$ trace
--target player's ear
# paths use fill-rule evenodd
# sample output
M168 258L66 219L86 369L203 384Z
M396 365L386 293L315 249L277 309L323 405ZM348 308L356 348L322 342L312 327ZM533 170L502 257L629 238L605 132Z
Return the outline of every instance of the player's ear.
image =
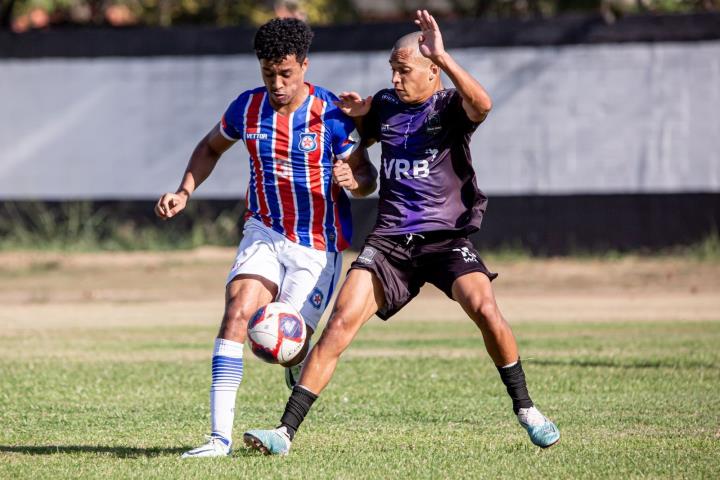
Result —
M435 78L439 75L439 69L437 65L431 62L430 67L429 80L434 82Z
M301 64L301 67L304 74L307 70L309 63L308 57L306 56Z

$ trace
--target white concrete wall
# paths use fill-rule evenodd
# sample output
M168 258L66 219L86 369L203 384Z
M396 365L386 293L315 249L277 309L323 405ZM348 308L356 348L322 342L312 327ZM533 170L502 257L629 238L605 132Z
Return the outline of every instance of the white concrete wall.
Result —
M487 87L496 102L493 112L473 137L472 149L480 186L490 194L531 194L720 191L720 42L578 46L555 48L473 48L451 53ZM228 103L243 90L261 84L256 59L250 55L219 57L0 60L0 199L148 198L175 188L194 145L220 117ZM367 96L389 85L388 52L348 53L313 53L308 80L335 91L354 89ZM247 179L247 154L240 143L228 152L199 194L208 197L223 198L244 196ZM370 152L376 160L379 156L377 146Z

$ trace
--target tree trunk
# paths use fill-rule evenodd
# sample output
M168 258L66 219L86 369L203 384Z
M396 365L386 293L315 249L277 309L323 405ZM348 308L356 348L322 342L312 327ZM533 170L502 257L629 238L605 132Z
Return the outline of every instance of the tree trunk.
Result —
M8 0L6 1L0 2L1 7L0 10L0 29L10 29L12 22L12 14L16 0Z

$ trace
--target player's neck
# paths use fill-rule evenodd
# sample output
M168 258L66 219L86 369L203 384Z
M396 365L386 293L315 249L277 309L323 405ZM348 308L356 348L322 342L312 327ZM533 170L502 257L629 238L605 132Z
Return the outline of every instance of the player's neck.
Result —
M423 95L420 100L410 103L412 105L421 105L429 100L437 92L443 89L442 83L438 81L434 88L426 93L426 95Z
M270 104L273 109L279 114L287 116L292 113L300 107L305 101L309 95L309 87L307 83L303 83L302 87L291 101L290 103L283 105L276 105L270 98Z

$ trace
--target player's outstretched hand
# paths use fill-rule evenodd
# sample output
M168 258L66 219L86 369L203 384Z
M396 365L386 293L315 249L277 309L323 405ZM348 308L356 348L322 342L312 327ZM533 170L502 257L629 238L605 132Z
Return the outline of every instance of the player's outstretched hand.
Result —
M337 107L347 115L351 117L360 117L366 115L370 108L372 100L372 95L364 99L356 92L342 92L339 96L339 100L334 102Z
M185 208L187 201L187 195L174 193L166 193L160 197L155 207L155 212L158 217L164 220L167 220L175 216Z
M442 37L439 27L433 16L426 10L416 10L416 16L415 23L421 30L422 34L419 40L419 49L422 55L433 61L445 53Z
M337 160L333 167L333 181L340 186L349 190L354 190L358 188L358 184L354 177L352 170L348 164L342 160Z

